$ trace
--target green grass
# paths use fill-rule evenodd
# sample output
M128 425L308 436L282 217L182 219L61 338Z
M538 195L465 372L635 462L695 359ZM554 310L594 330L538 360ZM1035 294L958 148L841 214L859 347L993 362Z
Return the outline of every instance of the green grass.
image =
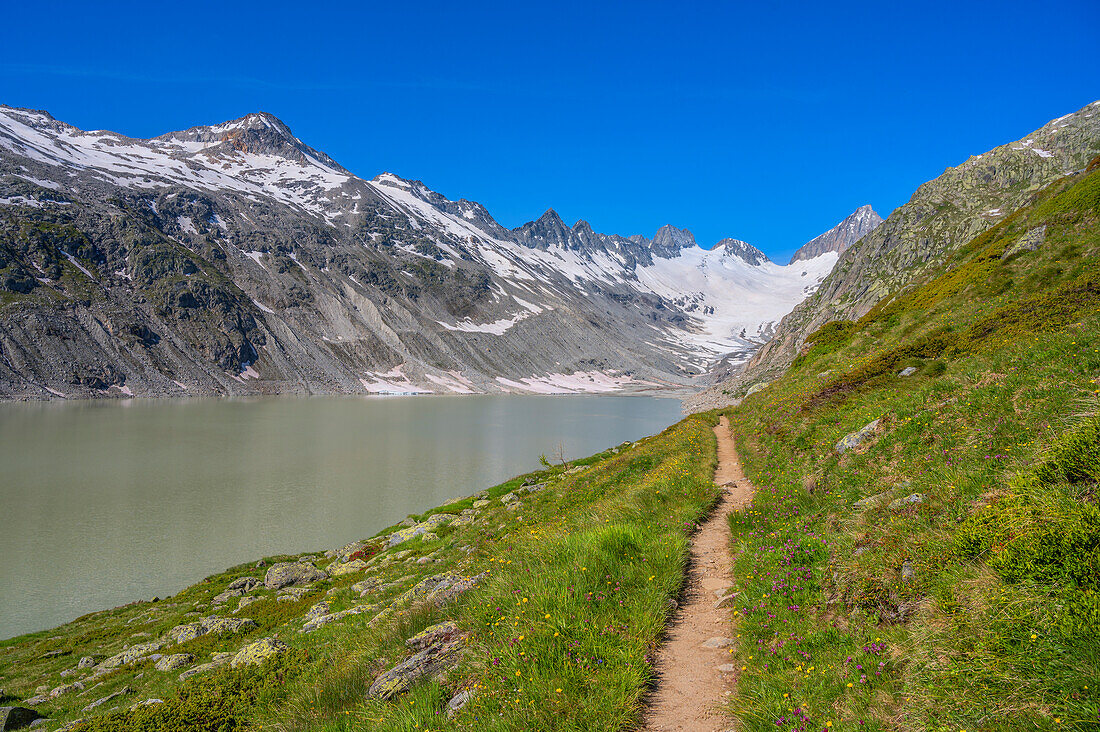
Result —
M810 339L812 346L783 377L730 412L746 469L759 491L751 509L730 518L737 545L739 664L744 667L732 706L749 730L953 730L1096 729L1100 722L1100 595L1100 510L1096 507L1100 462L1100 418L1095 417L1100 365L1100 175L1095 173L1058 182L1026 207L964 247L957 258L912 289L883 302L859 321L828 324ZM881 416L881 431L862 449L839 456L833 447L840 438ZM1003 256L1024 232L1046 224L1047 238L1038 251ZM923 502L889 508L890 500L923 493ZM919 368L910 378L896 376L907 365Z

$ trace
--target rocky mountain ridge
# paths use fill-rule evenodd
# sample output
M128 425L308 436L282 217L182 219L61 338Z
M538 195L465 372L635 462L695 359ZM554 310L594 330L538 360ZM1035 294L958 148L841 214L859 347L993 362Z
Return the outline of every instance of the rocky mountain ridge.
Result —
M863 205L830 230L813 239L796 251L789 263L811 259L827 252L841 254L880 225L884 221L870 205Z
M830 253L791 269L774 264L753 247L733 240L703 251L688 231L663 226L652 239L601 234L582 221L568 228L553 211L513 231L500 226L479 203L448 199L420 182L385 173L366 181L295 137L289 127L269 114L255 113L233 121L140 140L105 131L85 132L37 111L0 107L0 398L277 393L474 393L481 392L562 393L686 389L717 360L742 362L768 337L783 314L814 289L836 260Z
M773 336L734 376L689 399L686 410L704 409L734 401L755 384L764 383L784 371L797 356L807 337L828 321L858 319L877 304L913 286L946 261L955 249L1013 213L1051 182L1083 169L1100 151L1100 100L1058 118L1024 137L970 158L917 188L909 202L894 211L883 223L845 250L819 288L784 317Z

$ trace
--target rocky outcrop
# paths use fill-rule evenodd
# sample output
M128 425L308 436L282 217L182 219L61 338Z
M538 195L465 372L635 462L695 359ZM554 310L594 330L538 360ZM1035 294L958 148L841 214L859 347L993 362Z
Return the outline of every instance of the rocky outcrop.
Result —
M258 627L253 620L246 618L240 618L234 619L211 616L194 622L177 626L171 629L168 634L178 645L207 634L233 634L250 631Z
M325 572L306 562L285 562L275 564L267 570L264 581L264 586L269 589L278 590L285 587L303 585L326 579L329 576Z
M878 431L881 421L881 417L869 423L859 430L848 434L841 439L835 446L835 450L841 454L860 448Z
M801 260L807 260L829 252L840 254L879 226L884 220L868 205L863 205L831 229L816 237L797 250L791 259L791 264Z
M275 656L286 652L289 648L286 644L275 638L264 638L243 647L232 659L230 663L231 668L260 664Z
M453 622L438 624L430 627L406 641L407 646L417 651L414 655L381 674L372 682L367 692L368 698L387 700L406 692L419 680L439 674L456 666L460 660L462 650L465 644L465 638Z

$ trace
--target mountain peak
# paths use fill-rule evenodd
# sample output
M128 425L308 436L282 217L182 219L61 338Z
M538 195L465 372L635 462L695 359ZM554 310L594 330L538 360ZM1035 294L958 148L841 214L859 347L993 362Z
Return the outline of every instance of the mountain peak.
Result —
M248 154L260 154L275 155L293 160L302 164L316 163L340 173L349 174L346 170L327 155L306 145L294 135L289 126L273 114L265 112L253 112L242 117L211 126L199 126L163 135L153 139L165 142L201 144L203 152L216 153L230 150Z
M841 253L875 229L884 221L868 203L858 208L838 224L805 244L795 252L790 261L808 260L829 252Z
M763 252L754 246L744 241L731 238L724 238L715 245L714 250L721 250L725 255L737 257L752 265L757 266L770 260Z
M690 230L682 229L666 224L656 232L651 242L651 247L656 255L666 258L673 258L678 256L683 249L697 246L694 236Z

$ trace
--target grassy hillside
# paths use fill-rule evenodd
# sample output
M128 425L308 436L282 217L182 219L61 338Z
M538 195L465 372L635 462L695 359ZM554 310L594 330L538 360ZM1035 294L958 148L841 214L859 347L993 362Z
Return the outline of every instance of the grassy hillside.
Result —
M885 300L856 322L833 322L819 329L786 375L729 411L747 471L760 491L751 510L731 517L737 552L739 663L743 669L733 707L749 730L952 730L1097 729L1100 725L1100 522L1097 485L1100 465L1100 159L1085 172L1053 184L1024 207L965 246L958 257L900 296ZM852 449L838 450L838 442L876 420Z
M144 602L89 615L56 629L0 642L0 705L18 704L38 694L47 698L28 705L48 716L50 731L84 718L79 732L202 731L245 729L324 730L560 729L581 730L626 728L635 724L650 677L650 660L682 583L689 531L718 497L711 480L715 460L714 415L692 417L658 435L574 463L515 478L475 496L432 510L452 520L389 548L384 538L406 527L394 526L339 553L351 561L313 555L304 559L335 576L277 592L262 585L217 604L233 581L263 580L273 563L301 557L271 557L264 566L240 565L157 603ZM452 621L464 648L457 664L439 668L388 700L368 698L368 690L381 673L414 655L405 641L443 621ZM140 645L174 638L177 626L210 617L251 620L255 626L209 633L143 651ZM447 604L427 601L418 587L440 575L479 579L476 585ZM263 638L275 638L287 647L261 664L230 666L228 656ZM310 611L324 601L328 613L359 609L310 633L301 633ZM127 647L137 648L138 660L96 673L95 668ZM158 670L159 656L193 655L172 671ZM470 699L457 713L446 715L448 701L464 690ZM179 675L220 659L224 662L181 681ZM353 569L338 577L334 566Z

